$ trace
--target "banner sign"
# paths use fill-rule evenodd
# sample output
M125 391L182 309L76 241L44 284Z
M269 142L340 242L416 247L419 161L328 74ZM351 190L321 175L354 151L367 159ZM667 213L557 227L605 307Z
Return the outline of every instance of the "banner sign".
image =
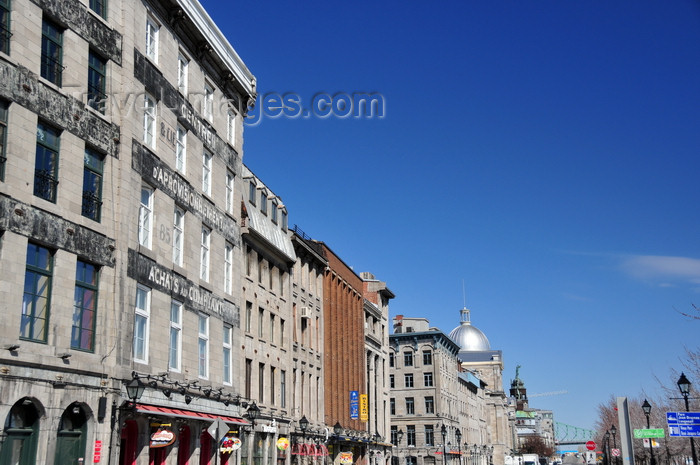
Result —
M350 391L350 419L355 420L359 419L359 395L358 391Z
M150 447L153 448L165 447L170 445L175 442L175 434L170 430L165 427L163 424L156 432L151 435L150 440Z
M353 462L353 453L351 452L343 452L339 453L339 462L344 465L351 465Z
M368 395L366 394L361 394L360 397L360 420L365 422L368 421Z

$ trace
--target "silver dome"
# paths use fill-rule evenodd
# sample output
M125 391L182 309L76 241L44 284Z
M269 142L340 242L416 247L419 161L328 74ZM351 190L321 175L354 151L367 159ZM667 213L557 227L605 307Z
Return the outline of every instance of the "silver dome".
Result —
M471 324L470 319L470 311L464 307L460 312L461 319L460 326L457 327L450 332L449 337L460 346L460 351L490 351L490 344L488 339L483 332Z

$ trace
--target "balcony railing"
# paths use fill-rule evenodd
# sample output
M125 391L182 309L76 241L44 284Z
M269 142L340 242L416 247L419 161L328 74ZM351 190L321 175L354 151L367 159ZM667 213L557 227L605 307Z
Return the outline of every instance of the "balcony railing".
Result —
M86 217L90 218L96 221L100 221L100 215L102 202L100 198L94 193L90 191L84 191L83 194L82 211L82 215Z
M58 181L50 171L46 170L35 170L34 189L34 195L45 199L54 203L56 199L56 190L58 183Z

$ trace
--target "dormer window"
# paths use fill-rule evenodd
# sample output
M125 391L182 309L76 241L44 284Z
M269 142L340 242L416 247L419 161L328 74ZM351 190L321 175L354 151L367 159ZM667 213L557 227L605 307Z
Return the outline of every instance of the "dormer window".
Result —
M281 226L284 231L287 231L287 226L288 228L287 221L287 212L284 210L282 210L281 214L281 218L282 222Z
M262 213L266 215L267 215L267 208L268 198L267 194L263 190L261 193L261 199L260 208Z
M249 184L249 201L252 205L256 205L256 187L255 183L251 181Z
M271 211L271 219L274 224L277 224L278 220L278 211L277 213L278 208L278 204L276 200L272 200Z

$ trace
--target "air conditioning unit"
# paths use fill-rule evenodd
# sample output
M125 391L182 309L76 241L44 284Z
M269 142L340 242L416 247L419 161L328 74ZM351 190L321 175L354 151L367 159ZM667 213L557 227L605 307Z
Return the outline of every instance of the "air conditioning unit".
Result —
M301 318L311 318L311 313L309 307L300 307L300 314Z

